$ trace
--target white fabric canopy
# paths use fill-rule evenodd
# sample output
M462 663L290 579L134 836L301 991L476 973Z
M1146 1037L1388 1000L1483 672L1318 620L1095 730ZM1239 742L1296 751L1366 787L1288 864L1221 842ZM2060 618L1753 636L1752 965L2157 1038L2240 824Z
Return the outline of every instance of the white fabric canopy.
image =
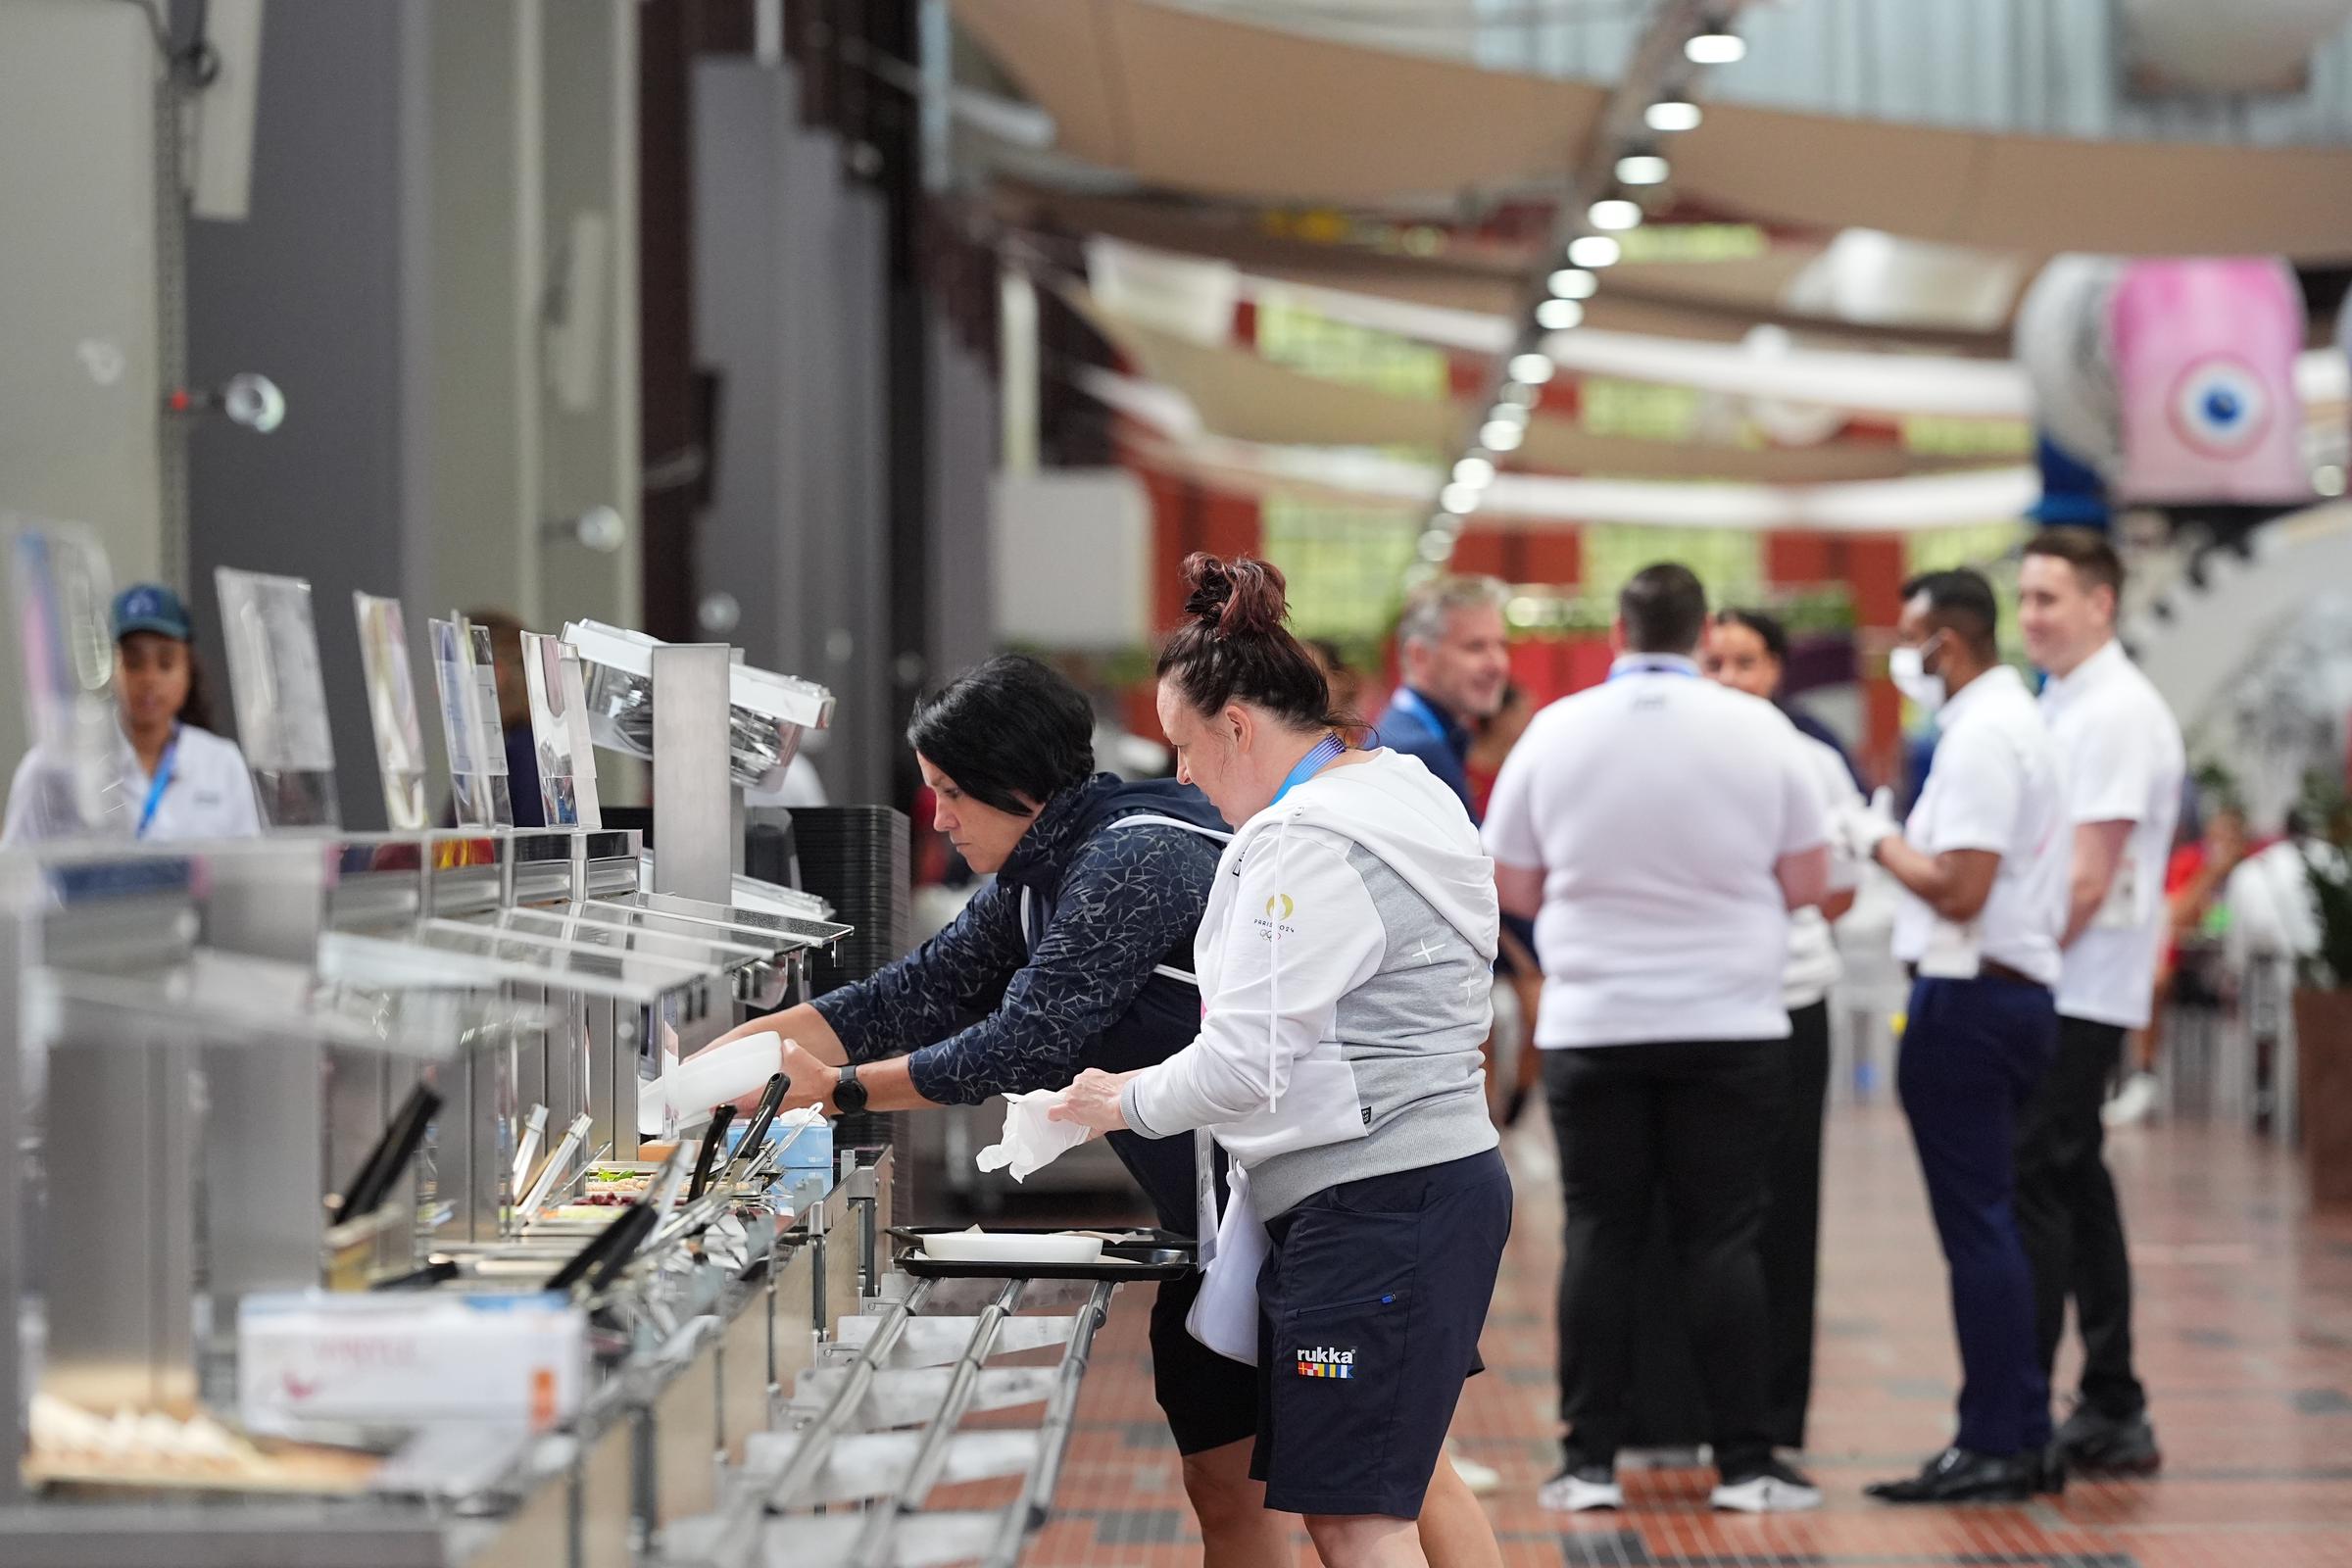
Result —
M1592 479L1511 474L1499 475L1485 491L1475 518L1482 522L1535 528L1608 522L1658 525L1887 533L1994 521L2019 516L2039 496L2039 476L2028 466L1899 479L1810 485ZM1205 479L1252 490L1302 488L1374 503L1432 507L1443 476L1439 469L1367 449L1280 447L1207 434L1158 388L1108 372L1086 372L1088 390L1148 426L1155 439L1144 443L1146 457Z

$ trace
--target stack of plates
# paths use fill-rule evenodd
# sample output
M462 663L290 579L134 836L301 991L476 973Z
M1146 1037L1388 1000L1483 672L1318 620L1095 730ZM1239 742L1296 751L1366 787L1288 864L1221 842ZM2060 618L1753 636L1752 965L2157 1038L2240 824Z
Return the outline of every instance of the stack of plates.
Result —
M854 928L830 955L819 955L812 973L817 994L874 973L907 950L910 928L909 820L901 812L880 805L796 808L791 813L792 837L797 850L802 887L832 904L837 920Z

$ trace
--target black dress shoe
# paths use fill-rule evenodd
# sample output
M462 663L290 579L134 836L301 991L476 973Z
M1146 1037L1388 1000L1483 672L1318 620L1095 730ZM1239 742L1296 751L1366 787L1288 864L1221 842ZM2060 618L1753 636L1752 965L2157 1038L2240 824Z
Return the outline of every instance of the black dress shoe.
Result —
M2063 1446L2054 1441L2032 1457L2032 1491L2038 1495L2056 1495L2065 1493L2068 1476L2068 1462Z
M2111 1417L2084 1403L2078 1405L2058 1431L2055 1445L2072 1468L2081 1472L2137 1475L2151 1474L2161 1467L2162 1457L2154 1431L2144 1411L2127 1418Z
M1915 1477L1866 1486L1865 1494L1893 1503L2025 1502L2034 1493L2043 1466L2031 1456L1992 1456L1952 1446L1932 1458Z

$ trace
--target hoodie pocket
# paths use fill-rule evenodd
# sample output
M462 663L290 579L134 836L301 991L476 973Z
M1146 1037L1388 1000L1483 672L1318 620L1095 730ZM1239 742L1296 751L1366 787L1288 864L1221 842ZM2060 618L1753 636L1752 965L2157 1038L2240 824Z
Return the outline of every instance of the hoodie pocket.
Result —
M1236 1159L1248 1165L1297 1151L1358 1140L1367 1133L1354 1072L1339 1043L1326 1041L1293 1063L1284 1094L1272 1108L1214 1128L1217 1139Z

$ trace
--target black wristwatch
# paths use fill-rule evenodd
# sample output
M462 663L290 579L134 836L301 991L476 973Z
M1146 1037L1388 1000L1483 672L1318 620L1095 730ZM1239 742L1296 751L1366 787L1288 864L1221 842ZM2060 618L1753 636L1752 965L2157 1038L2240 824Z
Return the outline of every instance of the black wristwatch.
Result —
M868 1102L868 1090L858 1078L856 1064L844 1064L840 1070L833 1098L836 1114L859 1113L866 1109Z

